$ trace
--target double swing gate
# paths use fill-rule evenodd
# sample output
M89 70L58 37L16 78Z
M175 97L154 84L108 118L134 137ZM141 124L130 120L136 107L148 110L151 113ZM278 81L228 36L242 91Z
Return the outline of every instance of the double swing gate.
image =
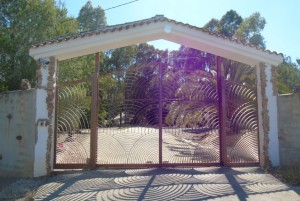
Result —
M228 166L259 165L258 134L258 125L256 99L256 89L243 84L226 80L221 74L221 63L218 57L218 76L208 72L200 70L189 71L169 66L164 63L153 63L130 67L130 68L105 74L95 75L90 79L81 80L57 85L56 112L56 131L55 168L80 168L109 167L151 167L224 165Z

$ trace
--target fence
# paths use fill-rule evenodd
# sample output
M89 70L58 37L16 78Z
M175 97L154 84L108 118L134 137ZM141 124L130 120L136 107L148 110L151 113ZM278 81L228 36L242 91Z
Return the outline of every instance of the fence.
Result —
M300 141L300 93L296 93L294 94L282 95L278 97L278 119L279 133L280 157L281 165L284 166L296 164L300 165L300 155L299 157L300 149L300 145L299 147Z
M1 93L0 96L0 176L21 177L33 177L34 149L36 138L36 125L35 121L36 101L36 92L35 88L30 90L22 91L13 91L6 93Z
M30 89L32 90L20 91L14 91L0 94L0 176L23 177L32 177L34 169L34 150L37 139L36 134L37 127L36 122L36 89ZM278 116L280 156L281 165L300 164L300 159L299 155L300 149L299 145L300 143L300 93L284 95L278 96Z

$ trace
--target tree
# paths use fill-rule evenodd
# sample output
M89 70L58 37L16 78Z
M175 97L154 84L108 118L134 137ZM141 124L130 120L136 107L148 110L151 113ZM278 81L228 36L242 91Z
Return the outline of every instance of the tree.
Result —
M70 59L60 62L59 71L58 82L64 82L81 79L91 76L94 71L95 67L95 54L91 54L87 55ZM104 10L100 7L94 8L92 5L91 1L87 1L87 2L81 9L77 18L79 25L77 31L86 31L97 28L102 27L107 25L106 20L105 14ZM108 65L108 60L109 52L104 53L100 53L100 71L102 72L107 71Z
M210 21L203 26L203 29L207 30L211 32L218 32L218 27L220 22L218 22L220 21L214 18L213 17Z
M105 118L109 127L112 125L116 126L116 122L115 118L119 118L119 126L123 122L131 124L136 124L149 123L151 118L149 117L153 117L157 114L151 113L153 110L153 105L149 105L144 101L138 101L145 99L151 99L157 96L157 94L153 94L153 90L157 86L155 79L157 80L157 68L156 61L161 51L156 50L153 46L143 43L142 44L124 47L113 50L107 52L107 68L101 73L100 80L101 99L100 102L104 103L107 107L105 107L107 116Z
M277 68L277 81L278 79L277 86L280 94L281 93L291 93L293 90L293 88L300 85L300 70L299 66L295 63L292 62L290 57L285 57L283 62Z
M66 16L67 11L62 5L58 5L52 0L36 0L28 1L24 0L16 1L11 1L5 0L0 2L0 38L1 42L0 51L0 91L13 90L19 89L21 79L28 79L33 86L35 85L36 75L36 63L34 59L29 56L29 47L32 42L43 40L61 35L69 34L77 30L77 22L73 19Z
M133 46L128 46L115 49L107 52L107 56L109 57L107 65L108 65L108 69L110 69L110 71L114 71L125 70L135 63L135 59L137 54L137 46L135 45L131 45Z
M107 25L106 20L105 13L103 9L99 6L96 8L93 7L91 1L87 1L87 2L81 9L79 13L79 15L77 19L79 23L80 27L79 31L87 31L99 28L99 27L103 27Z
M263 17L262 18L258 12L256 12L249 17L244 19L243 23L242 21L239 27L235 32L235 36L238 40L243 42L248 43L257 47L264 49L266 48L264 40L264 38L261 34L262 29L263 30L266 23L265 19Z
M250 44L260 48L265 49L265 42L263 37L261 33L264 28L266 21L258 12L254 13L247 18L243 19L236 11L230 10L219 20L212 18L208 23L204 25L203 29L220 34L227 37L237 39L242 42Z
M266 23L265 19L257 12L251 15L247 18L243 19L236 11L230 10L226 14L222 16L221 20L213 19L208 22L203 28L203 29L214 32L218 34L221 34L230 38L236 39L241 42L253 45L260 48L265 49L265 42L263 37L261 33ZM255 83L255 76L254 69L244 64L226 59L223 60L224 66L224 74L227 80L229 80L246 84L253 86Z
M219 33L227 37L232 38L235 34L236 31L240 26L243 21L242 17L235 11L234 10L230 10L224 15L222 17L218 24L218 33Z

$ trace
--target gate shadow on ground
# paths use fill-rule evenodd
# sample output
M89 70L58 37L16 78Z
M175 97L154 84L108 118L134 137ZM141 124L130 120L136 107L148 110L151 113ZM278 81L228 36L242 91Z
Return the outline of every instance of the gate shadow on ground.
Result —
M282 183L269 174L265 174L261 169L250 167L235 168L213 167L202 167L200 168L182 168L142 169L103 169L87 171L67 171L57 172L49 179L47 183L39 188L35 197L36 200L211 200L300 200L299 195L288 186Z

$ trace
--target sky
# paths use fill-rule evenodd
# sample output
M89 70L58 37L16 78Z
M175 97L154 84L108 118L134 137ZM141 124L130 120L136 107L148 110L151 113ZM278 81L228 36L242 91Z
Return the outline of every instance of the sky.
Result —
M248 17L255 12L259 12L262 17L264 17L267 22L262 34L265 38L267 50L275 51L291 57L293 61L300 58L300 0L211 0L138 0L123 6L112 9L110 8L133 1L134 0L92 0L93 7L100 6L103 10L108 9L110 10L105 11L108 26L150 18L156 15L163 15L168 18L202 28L207 22L213 18L219 19L228 11L232 9L244 18ZM88 0L62 0L68 10L68 16L77 17L81 8ZM150 43L161 49L177 49L179 45L165 41L160 41Z

